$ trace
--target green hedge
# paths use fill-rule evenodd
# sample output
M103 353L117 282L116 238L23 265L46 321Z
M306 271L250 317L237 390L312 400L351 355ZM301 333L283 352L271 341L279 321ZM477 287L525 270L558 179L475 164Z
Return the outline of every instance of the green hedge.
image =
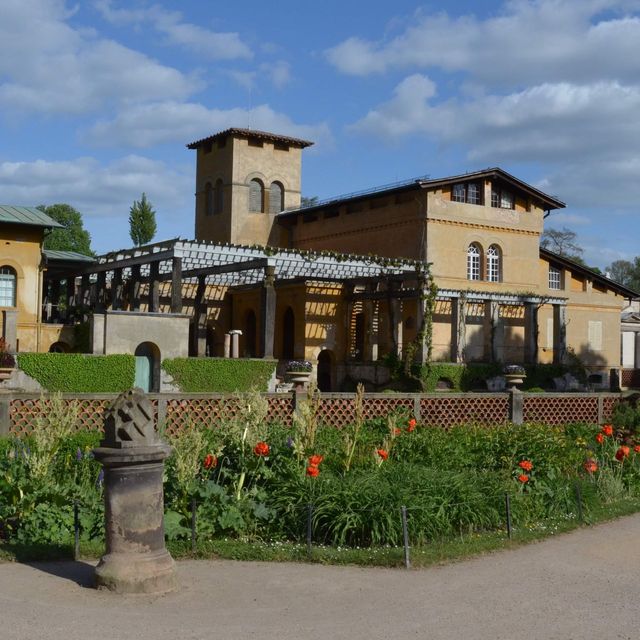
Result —
M22 371L36 380L46 389L50 391L73 392L93 392L97 393L120 392L133 387L135 372L135 356L122 354L108 355L63 354L59 353L22 353L17 356L18 366Z
M268 383L276 367L276 360L268 360L210 358L177 358L164 360L161 367L170 375L183 392L218 392L222 393L240 391L246 391L252 388L266 391Z

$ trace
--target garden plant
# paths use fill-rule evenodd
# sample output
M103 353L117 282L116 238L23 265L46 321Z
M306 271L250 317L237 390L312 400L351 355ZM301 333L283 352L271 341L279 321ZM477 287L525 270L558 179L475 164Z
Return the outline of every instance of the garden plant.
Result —
M446 430L422 425L401 411L376 420L365 420L362 408L363 389L356 394L353 423L340 429L323 424L317 392L312 389L298 410L291 427L267 421L268 402L256 391L238 397L236 415L221 424L186 423L178 433L166 435L174 449L165 472L165 532L170 543L190 542L194 524L198 544L237 541L253 544L300 544L310 535L314 544L332 547L365 548L398 547L404 538L399 508L406 506L410 545L422 547L467 536L502 535L505 531L505 494L509 495L515 532L550 527L552 523L576 521L580 514L587 519L605 504L636 503L640 495L640 446L629 431L620 432L611 425L570 424L558 427L539 424L480 426L468 424ZM35 420L29 437L0 439L0 548L15 545L70 545L74 534L74 505L78 505L82 541L101 543L103 534L102 473L90 450L100 442L100 433L77 430L77 412L55 395L48 399L48 411Z

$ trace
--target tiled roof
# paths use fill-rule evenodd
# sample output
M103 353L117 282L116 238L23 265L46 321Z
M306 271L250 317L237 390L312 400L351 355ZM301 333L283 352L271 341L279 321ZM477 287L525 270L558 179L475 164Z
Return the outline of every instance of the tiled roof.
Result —
M230 128L205 138L198 140L186 145L190 149L195 149L201 146L205 143L211 142L226 137L230 135L238 137L255 138L272 142L278 142L292 146L303 148L313 145L313 142L297 138L266 132L252 129L234 128Z
M0 205L0 222L52 228L59 228L63 226L35 207L28 207L8 205Z

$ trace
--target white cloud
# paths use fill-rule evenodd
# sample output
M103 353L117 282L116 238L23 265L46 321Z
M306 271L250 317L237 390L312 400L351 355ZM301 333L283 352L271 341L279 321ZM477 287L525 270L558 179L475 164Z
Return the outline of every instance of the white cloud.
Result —
M105 19L114 24L132 24L149 23L159 32L165 36L168 43L180 46L213 60L250 59L253 55L251 49L241 39L238 33L232 32L216 32L191 23L184 22L181 13L176 11L167 11L158 5L154 5L146 9L128 9L114 8L111 0L98 0L95 5Z
M2 18L0 22L0 105L15 112L27 111L75 114L85 113L112 103L121 103L185 97L201 86L195 78L186 76L176 69L162 65L145 55L107 39L98 38L91 31L75 29L67 24L69 13L63 0L5 0L2 4Z
M261 105L249 110L241 108L224 110L218 109L209 109L200 104L192 103L163 102L144 105L136 105L122 111L114 120L98 122L87 134L88 140L96 144L109 145L126 144L136 147L144 147L173 141L187 143L218 131L231 127L249 127L307 139L326 145L331 143L331 134L327 123L308 124L296 124L285 114L277 112L267 105Z
M291 76L290 65L284 61L277 61L272 63L265 63L260 65L260 71L268 77L271 85L278 89L280 89L287 85L291 80Z
M352 37L325 52L330 63L344 73L363 76L395 69L423 69L438 68L448 72L466 72L473 80L498 87L521 86L525 83L558 82L569 79L577 83L614 77L622 81L640 79L640 68L637 63L637 44L640 39L640 3L636 0L515 0L506 3L500 13L481 20L472 15L452 17L445 12L427 15L418 13L410 26L394 38L378 42Z

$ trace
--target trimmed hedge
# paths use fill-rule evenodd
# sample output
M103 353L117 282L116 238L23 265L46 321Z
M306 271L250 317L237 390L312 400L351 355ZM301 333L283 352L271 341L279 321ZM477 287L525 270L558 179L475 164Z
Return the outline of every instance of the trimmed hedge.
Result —
M135 371L135 359L133 355L120 354L108 355L97 355L50 353L17 353L18 366L23 372L36 380L47 390L65 392L89 392L100 393L119 392L129 389L134 385Z
M170 375L183 392L211 392L228 393L238 391L247 391L252 388L266 391L268 383L276 367L277 361L273 360L210 358L177 358L164 360L161 367Z

